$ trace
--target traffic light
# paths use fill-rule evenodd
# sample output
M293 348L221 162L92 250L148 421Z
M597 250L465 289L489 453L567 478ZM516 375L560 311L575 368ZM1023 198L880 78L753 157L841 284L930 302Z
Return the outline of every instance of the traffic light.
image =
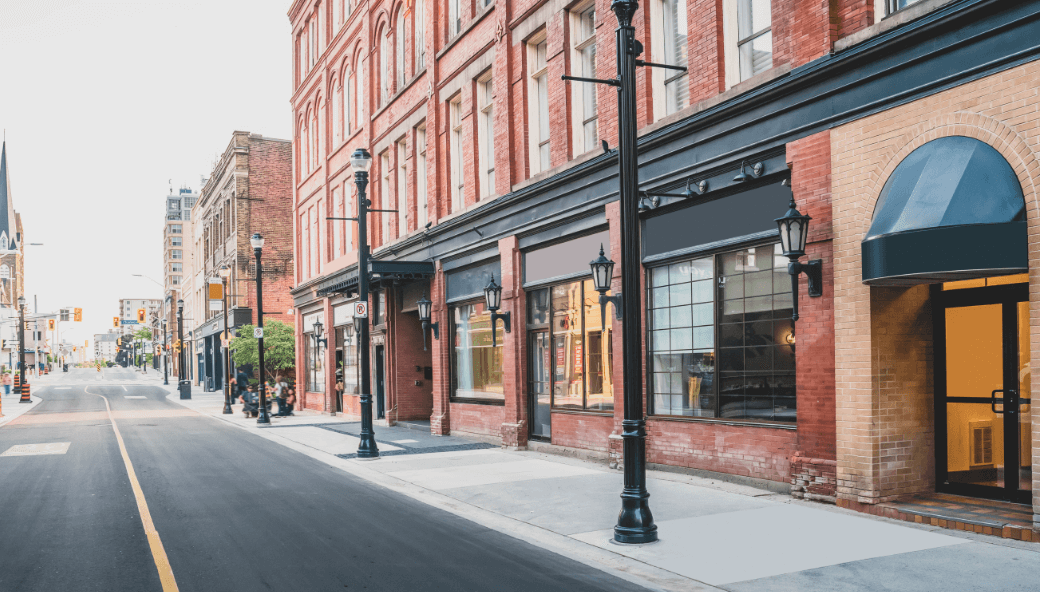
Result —
M141 308L137 310L137 317L138 323L142 324L146 322L146 310L143 308Z
M119 319L118 317L113 317L113 326L114 328L118 328L120 326Z
M82 308L74 308L74 321L77 322L82 322Z
M77 346L73 346L73 352L75 353L77 350Z
M52 330L52 332L55 328L55 320L53 319L48 319L48 330Z

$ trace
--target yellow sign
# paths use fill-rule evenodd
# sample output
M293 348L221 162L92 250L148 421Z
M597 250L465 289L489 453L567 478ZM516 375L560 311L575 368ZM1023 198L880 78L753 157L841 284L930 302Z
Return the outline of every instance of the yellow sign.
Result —
M209 300L223 300L223 283L208 283L209 293Z

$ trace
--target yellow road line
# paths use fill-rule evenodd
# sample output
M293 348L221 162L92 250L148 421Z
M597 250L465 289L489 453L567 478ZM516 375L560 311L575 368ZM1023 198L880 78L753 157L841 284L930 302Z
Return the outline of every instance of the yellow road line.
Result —
M105 401L106 407L135 496L144 530L156 565L162 586L163 592L175 592L179 591L173 572L163 545L151 517L143 492L128 454L116 421L112 414L108 399L102 395L89 392L89 387L84 387L84 393L100 397Z

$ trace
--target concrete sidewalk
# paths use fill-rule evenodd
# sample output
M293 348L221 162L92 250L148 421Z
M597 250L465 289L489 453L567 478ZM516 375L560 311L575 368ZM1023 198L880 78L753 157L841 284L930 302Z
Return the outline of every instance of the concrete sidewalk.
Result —
M219 393L193 393L191 400L181 401L170 385L172 401L298 451L327 464L485 526L656 590L732 590L749 591L798 590L1032 590L1040 559L1036 545L878 518L793 498L753 487L679 474L650 471L647 482L661 541L652 545L620 546L610 540L623 484L622 474L598 463L526 451L510 451L458 437L438 437L402 427L375 427L381 458L372 462L355 459L359 424L340 417L303 413L291 418L274 418L272 426L260 427L240 414L222 415L223 399Z

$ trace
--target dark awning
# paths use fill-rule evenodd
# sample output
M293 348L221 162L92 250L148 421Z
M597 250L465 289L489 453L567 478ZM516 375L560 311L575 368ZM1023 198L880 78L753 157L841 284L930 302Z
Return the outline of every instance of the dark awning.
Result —
M370 280L375 286L384 282L397 282L432 278L435 272L434 263L426 261L386 261L374 260L369 262ZM358 280L357 265L355 264L321 283L316 291L317 297L323 297L335 293L345 293L349 294L358 292Z
M1017 177L1008 162L991 146L969 137L951 136L929 142L910 153L895 169L882 189L867 236L862 243L862 271L864 283L875 285L905 285L1019 273L1027 271L1027 239L1024 196Z

